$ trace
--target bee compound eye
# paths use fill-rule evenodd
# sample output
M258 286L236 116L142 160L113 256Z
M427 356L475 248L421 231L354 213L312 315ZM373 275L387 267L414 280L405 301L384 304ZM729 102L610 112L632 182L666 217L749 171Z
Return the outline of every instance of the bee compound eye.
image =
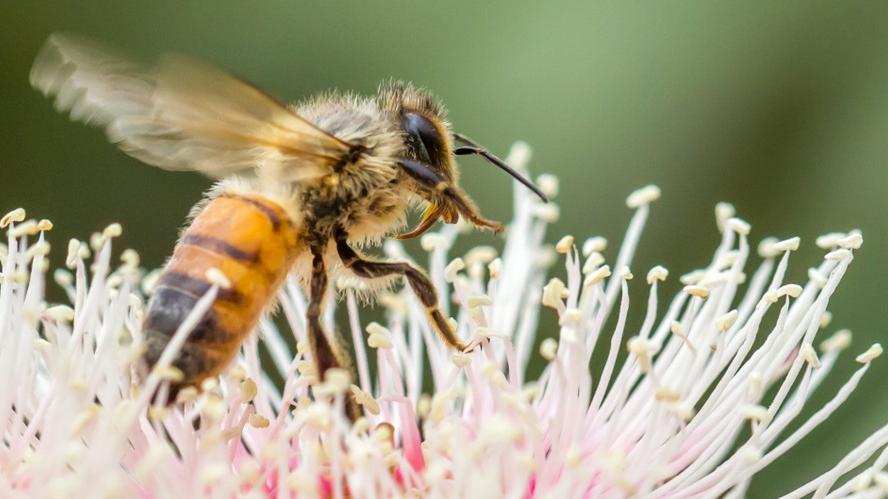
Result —
M408 111L402 114L402 126L408 135L408 145L418 158L431 164L438 164L441 162L444 148L442 138L438 130L435 126L429 119L417 112Z

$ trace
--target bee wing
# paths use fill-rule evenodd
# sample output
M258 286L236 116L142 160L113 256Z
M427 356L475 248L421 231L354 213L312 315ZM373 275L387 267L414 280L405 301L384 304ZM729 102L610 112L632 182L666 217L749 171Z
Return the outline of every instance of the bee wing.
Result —
M154 67L145 67L98 44L66 35L54 34L48 40L36 59L30 75L31 84L46 95L54 97L57 110L69 112L72 119L104 127L110 139L127 153L149 164L172 170L194 170L216 178L257 168L275 168L291 181L321 174L351 149L352 145L319 128L256 87L207 64L181 56L165 56Z

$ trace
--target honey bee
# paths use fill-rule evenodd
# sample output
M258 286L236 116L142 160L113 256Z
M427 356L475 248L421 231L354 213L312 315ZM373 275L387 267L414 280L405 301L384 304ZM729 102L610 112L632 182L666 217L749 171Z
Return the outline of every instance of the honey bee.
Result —
M378 244L386 237L416 238L440 220L455 224L460 217L479 228L500 232L502 224L485 218L459 186L455 155L478 155L501 168L545 200L545 196L533 184L481 146L451 129L443 107L426 90L398 81L383 83L374 97L359 97L349 93L329 92L288 107L265 92L210 65L179 55L167 55L151 66L138 64L96 43L69 35L53 34L37 56L29 78L34 87L55 100L56 108L77 120L105 128L109 139L126 153L146 163L170 170L198 171L218 181L193 210L190 224L182 233L150 299L143 325L145 367L153 368L178 326L212 285L207 271L220 269L231 285L219 290L212 307L193 330L172 364L184 376L170 385L168 402L174 401L179 391L220 373L231 362L291 271L300 278L309 300L305 318L311 354L321 380L328 369L350 365L348 357L334 336L324 333L320 318L332 271L344 271L366 281L403 277L426 310L429 322L448 346L460 350L466 348L439 308L437 295L426 273L407 263L368 258L357 249ZM426 207L417 227L401 234L409 208L418 204Z

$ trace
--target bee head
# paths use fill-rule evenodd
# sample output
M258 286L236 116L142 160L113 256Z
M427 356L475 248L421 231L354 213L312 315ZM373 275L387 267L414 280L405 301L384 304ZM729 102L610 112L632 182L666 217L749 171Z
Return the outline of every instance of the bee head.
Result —
M432 166L438 175L450 182L456 183L458 175L453 158L453 146L451 140L452 135L449 124L446 120L446 110L428 91L400 81L391 81L380 86L379 97L382 108L388 110L398 123L402 131L407 153L410 158Z
M415 237L425 231L441 216L447 223L455 223L461 215L475 225L501 231L501 224L483 219L467 196L463 195L458 186L458 170L454 157L458 155L478 155L502 169L537 194L544 202L548 201L543 193L522 175L483 147L464 136L451 130L444 107L433 98L430 93L411 84L395 81L384 84L379 91L380 107L397 119L404 138L404 143L408 157L427 165L450 187L426 200L430 203L419 225L409 232L397 237L404 239ZM463 147L454 147L453 140L462 143Z

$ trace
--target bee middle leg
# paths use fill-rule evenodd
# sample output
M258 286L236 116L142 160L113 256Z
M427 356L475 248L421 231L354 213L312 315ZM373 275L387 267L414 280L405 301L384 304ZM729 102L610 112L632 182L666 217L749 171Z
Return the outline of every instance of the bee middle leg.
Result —
M323 256L323 249L312 250L312 266L310 284L310 294L308 307L306 313L307 334L314 361L318 372L319 379L323 381L328 370L332 368L342 368L350 370L351 364L346 353L340 344L333 344L324 332L321 320L324 299L328 285L328 276ZM352 398L350 394L346 398L346 415L353 421L360 417L360 412Z
M437 294L429 278L420 270L405 262L385 262L366 260L348 245L346 234L342 231L338 231L335 240L338 254L344 266L360 277L367 278L378 278L393 275L401 275L405 277L409 285L424 307L434 328L442 338L450 347L462 351L467 350L467 345L461 341L439 308Z

